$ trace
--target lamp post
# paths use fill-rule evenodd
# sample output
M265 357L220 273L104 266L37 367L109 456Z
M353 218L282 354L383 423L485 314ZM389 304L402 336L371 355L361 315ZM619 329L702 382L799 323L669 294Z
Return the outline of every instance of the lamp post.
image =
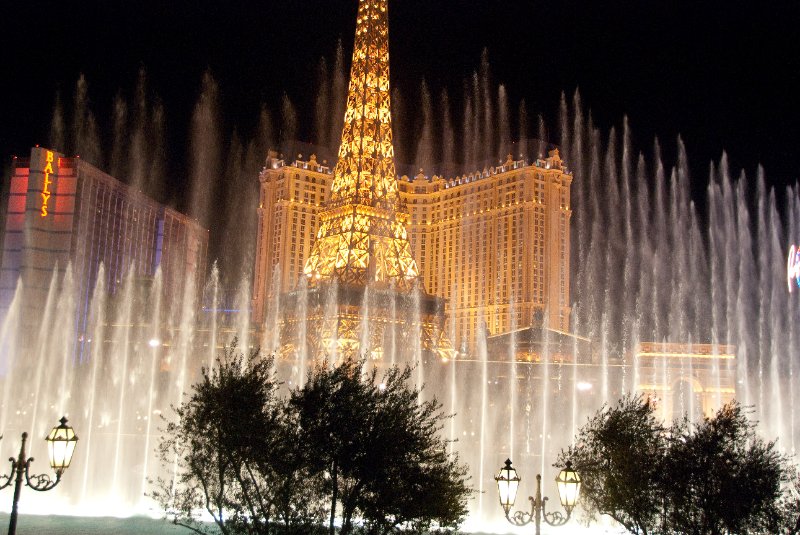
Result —
M0 475L0 482L5 478L5 483L0 483L0 490L14 484L14 491L12 509L9 522L8 535L15 535L18 511L18 503L24 477L26 485L37 491L48 491L55 487L60 481L63 473L70 464L78 438L75 434L72 427L67 425L67 419L62 417L59 425L54 427L45 439L48 445L48 450L50 465L57 475L54 482L48 474L31 475L29 471L33 458L26 458L25 448L28 434L23 432L21 438L21 444L17 459L10 457L11 471L10 475Z
M549 512L545 510L548 497L542 497L541 490L541 475L537 474L536 496L528 498L531 503L531 512L517 511L512 514L511 509L514 505L519 484L521 480L508 458L496 477L501 505L504 510L506 519L513 525L520 526L535 523L535 535L540 535L540 527L542 521L554 527L562 526L568 521L579 497L581 481L576 471L572 469L571 462L567 462L565 468L561 471L556 479L560 500L562 505L566 511L566 516L558 511Z

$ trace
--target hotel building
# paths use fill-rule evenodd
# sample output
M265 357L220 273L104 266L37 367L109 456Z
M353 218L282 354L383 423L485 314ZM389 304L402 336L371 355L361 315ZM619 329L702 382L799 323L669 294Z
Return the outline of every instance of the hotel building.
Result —
M25 294L23 301L23 325L34 322L49 289L54 271L62 278L69 265L79 300L76 327L77 336L82 334L88 314L89 300L96 284L100 265L104 265L105 287L113 295L127 275L144 280L154 277L157 267L162 269L164 297L181 296L187 280L195 280L197 285L204 276L209 232L191 218L162 205L77 157L70 159L50 149L33 147L29 158L14 158L10 178L5 190L7 197L0 272L0 315L7 311L20 281Z
M282 324L281 345L289 350L292 343L327 348L298 334L313 327L286 329L307 319L309 314L300 304L305 285L314 290L314 317L320 316L317 337L344 342L354 354L380 353L387 337L383 327L370 330L377 317L392 333L397 322L406 324L406 334L421 328L426 334L423 346L447 358L454 348L473 353L481 331L489 336L535 326L561 332L569 330L570 176L556 148L530 165L509 155L503 163L457 177L399 177L395 167L390 97L388 1L360 1L341 141L333 170L314 156L287 162L271 151L260 175L259 221L254 274L253 317L265 333ZM335 314L321 312L321 288L338 295ZM397 314L393 304L397 298L425 304ZM374 303L367 303L368 286L387 294ZM281 311L278 318L266 320L268 310ZM425 309L420 321L407 317Z
M533 326L568 332L570 319L569 276L570 248L570 189L572 178L556 149L530 163L510 158L498 166L451 178L418 176L398 178L398 187L403 210L408 214L407 229L414 259L419 267L420 279L428 293L446 299L447 330L456 348L473 351L479 330L486 329L488 336ZM255 321L262 323L265 319L268 301L297 288L319 227L319 216L330 196L330 188L334 177L331 168L318 162L315 156L287 161L271 150L260 176L260 194L257 253L255 258L253 309Z

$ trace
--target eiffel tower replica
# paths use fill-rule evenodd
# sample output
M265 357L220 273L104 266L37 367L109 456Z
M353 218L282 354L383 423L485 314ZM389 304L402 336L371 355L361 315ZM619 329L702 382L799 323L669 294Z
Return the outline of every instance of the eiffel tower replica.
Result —
M320 225L313 248L304 268L305 279L296 290L281 297L281 353L287 355L304 353L310 357L337 360L345 358L363 358L393 362L412 362L421 358L451 359L455 352L444 332L444 299L427 294L422 286L417 266L412 256L406 225L409 217L399 197L395 167L390 104L387 0L361 0L358 11L355 41L343 130L329 201L320 215Z

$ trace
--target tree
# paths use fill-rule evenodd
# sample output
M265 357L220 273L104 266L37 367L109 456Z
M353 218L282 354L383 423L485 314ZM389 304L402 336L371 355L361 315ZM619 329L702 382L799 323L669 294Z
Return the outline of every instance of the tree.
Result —
M435 526L445 528L456 527L467 513L466 502L472 492L467 483L466 468L447 452L447 443L439 436L444 416L437 401L420 401L420 391L408 387L412 369L391 368L378 383L376 371L366 372L364 362L346 361L330 370L325 363L312 371L305 387L292 393L290 404L297 416L308 465L314 474L326 474L324 490L328 502L329 529L332 534L334 521L340 508L341 533L345 535L355 530L356 519L362 520L366 533L389 533L400 528L419 531Z
M465 465L459 464L457 456L447 454L447 442L440 437L445 417L441 411L441 406L435 399L419 403L420 390L407 388L412 369L407 368L392 368L387 372L377 390L373 389L375 409L367 446L374 451L367 458L369 462L365 465L366 491L360 498L357 505L372 533L388 533L401 526L407 531L419 532L426 531L434 524L444 528L452 528L459 525L467 513L466 503L471 494Z
M322 532L326 516L332 533L338 511L343 535L356 531L372 534L457 527L467 513L466 502L472 490L467 486L466 468L447 452L447 442L439 437L444 417L437 401L419 402L420 391L407 387L412 370L391 368L378 385L376 371L366 373L364 362L347 362L330 369L325 364L311 371L306 385L284 397L279 396L272 358L261 358L256 350L247 357L236 353L235 342L211 370L204 369L189 398L175 409L176 420L168 422L159 449L160 462L172 477L158 479L153 495L174 522L197 533L248 534L304 534ZM215 524L202 523L197 512L210 514Z
M655 417L653 407L640 396L626 396L615 407L603 406L580 430L575 444L559 456L558 464L562 465L569 459L582 479L581 505L590 520L599 515L608 515L634 534L654 533L661 520L662 496L660 492L661 462L666 452L666 442L664 438L664 428Z
M789 494L790 472L788 460L775 450L775 442L766 442L756 436L755 424L749 422L741 406L736 401L724 406L714 416L694 425L683 419L666 428L655 419L655 408L641 396L627 396L614 408L604 407L580 429L575 445L560 454L559 464L571 459L582 480L582 505L591 518L598 514L609 515L634 534L670 534L675 533L705 535L757 533L795 533L799 530L797 515L798 500Z
M794 527L786 531L792 534L800 534L800 473L795 466L791 479L790 490L784 502L784 509L786 517L788 518L791 526L792 518L795 518Z
M680 533L695 534L783 533L790 527L782 507L789 475L786 459L776 450L774 441L766 442L756 435L755 424L750 422L740 404L733 402L720 408L714 417L706 418L695 426L683 425L665 460L664 483L668 506L667 517L670 527Z
M320 512L308 490L314 485L303 485L303 464L297 454L284 404L276 394L278 386L274 379L272 357L262 359L256 350L246 358L236 352L235 340L212 370L204 369L188 400L174 409L177 420L168 422L158 452L162 465L173 477L169 479L159 478L153 495L176 524L186 527L197 533L248 534L284 533L296 527L296 533L307 533L321 521ZM202 510L211 515L217 528L200 521L197 513Z

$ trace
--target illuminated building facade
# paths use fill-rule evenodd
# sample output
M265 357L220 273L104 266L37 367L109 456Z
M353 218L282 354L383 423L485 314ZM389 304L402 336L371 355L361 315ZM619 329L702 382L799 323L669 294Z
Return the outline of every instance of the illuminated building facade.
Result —
M280 329L280 352L334 357L364 355L379 359L388 346L407 353L448 356L453 352L444 333L444 301L425 292L412 251L407 228L410 218L400 197L394 159L390 105L387 0L362 0L359 5L353 58L341 142L332 176L313 159L288 166L270 157L262 176L255 283L254 314L257 321L265 319L268 296L280 300L280 322L267 322Z
M127 275L147 281L161 267L165 297L180 296L188 280L200 281L204 275L209 233L196 221L153 200L78 158L67 158L52 150L34 147L29 159L14 158L8 185L0 278L0 312L6 312L20 281L23 289L23 324L33 320L47 294L55 269L60 280L69 268L80 297L76 330L80 337L88 314L89 299L97 281L100 265L104 265L105 287L113 295Z
M427 293L446 300L447 330L459 350L472 351L480 329L492 335L538 325L560 332L569 331L570 196L571 176L556 150L530 164L510 157L498 166L452 178L419 176L398 178L394 167L388 85L388 39L385 2L360 2L354 57L343 136L335 170L318 163L315 156L287 161L271 152L261 173L257 252L255 261L253 307L255 321L261 325L274 323L269 316L269 304L298 288L305 277L310 284L333 278L344 284L384 283L403 288L418 284Z
M503 164L483 171L448 179L434 176L432 181L420 174L411 181L400 181L400 193L411 214L409 229L415 258L419 259L422 279L429 292L447 299L447 313L457 347L472 349L479 329L485 328L489 336L533 326L564 332L569 331L570 309L569 289L570 235L570 188L572 179L555 148L546 159L537 159L532 166L521 160L515 161L509 156Z
M446 298L447 329L458 348L473 348L478 329L485 327L490 336L533 325L560 331L569 331L570 191L571 177L555 149L544 159L538 159L531 165L509 159L502 165L480 172L449 179L419 175L412 180L400 179L397 184L401 203L409 211L408 236L425 291ZM328 199L333 178L332 170L311 158L306 161L300 158L288 163L272 151L260 177L259 239L256 260L253 308L257 322L265 321L267 303L270 298L295 289L303 276L303 267L310 255L319 229L319 215Z
M682 414L688 414L692 417L711 416L724 404L733 400L736 393L736 347L731 345L642 342L636 348L634 356L636 391L648 396L656 405L658 413L667 423Z
M328 199L333 178L332 169L318 162L314 154L305 162L301 156L288 164L274 151L269 151L265 166L259 175L260 191L253 290L254 294L252 305L254 320L261 325L265 319L268 301L297 288L303 274L305 263L309 256L319 228L319 215Z

